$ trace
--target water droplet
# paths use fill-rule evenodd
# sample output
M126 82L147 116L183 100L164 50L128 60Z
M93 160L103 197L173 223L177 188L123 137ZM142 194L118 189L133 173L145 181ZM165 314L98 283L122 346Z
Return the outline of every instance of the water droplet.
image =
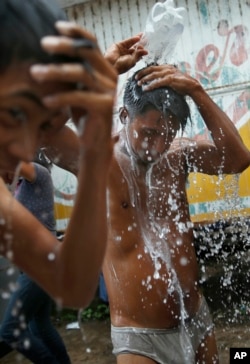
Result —
M24 344L24 348L27 349L31 348L30 347L30 340L27 339L23 341L25 342L22 344Z
M48 260L50 261L54 261L56 256L55 253L52 252L48 254Z
M187 257L181 257L180 262L180 263L182 266L186 266L188 264L188 260Z

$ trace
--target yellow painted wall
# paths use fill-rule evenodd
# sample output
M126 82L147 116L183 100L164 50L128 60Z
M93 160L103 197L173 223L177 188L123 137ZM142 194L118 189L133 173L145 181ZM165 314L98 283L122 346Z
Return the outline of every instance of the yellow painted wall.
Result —
M222 200L234 199L238 197L243 198L249 197L249 204L250 202L250 167L248 167L238 178L234 176L228 175L219 177L215 176L210 176L199 173L192 173L189 177L189 185L187 190L189 203L192 204L199 204L210 203ZM250 205L246 207L237 205L234 209L216 212L211 211L209 212L192 215L192 219L194 222L205 221L215 221L220 217L227 219L240 216L250 216ZM241 136L246 146L250 149L250 118L239 130Z

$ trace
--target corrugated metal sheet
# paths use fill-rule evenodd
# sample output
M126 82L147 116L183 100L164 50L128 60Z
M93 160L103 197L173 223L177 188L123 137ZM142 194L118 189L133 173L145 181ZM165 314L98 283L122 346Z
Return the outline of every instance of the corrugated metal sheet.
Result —
M66 9L69 19L73 20L85 27L97 36L100 46L104 50L115 41L124 39L141 31L145 24L145 19L149 10L156 1L150 0L138 1L140 0L92 0L92 1L71 7Z
M84 3L91 1L92 0L58 0L59 5L63 8L65 8L79 4Z

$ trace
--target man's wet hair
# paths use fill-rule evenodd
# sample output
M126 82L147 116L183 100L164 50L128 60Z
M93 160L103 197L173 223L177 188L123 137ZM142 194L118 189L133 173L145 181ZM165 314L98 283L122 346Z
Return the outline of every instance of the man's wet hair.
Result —
M184 96L181 95L169 87L161 87L148 91L143 89L143 85L139 86L137 83L136 76L138 72L142 70L142 68L133 74L127 81L124 92L123 103L132 118L137 115L140 115L150 109L155 109L161 112L165 118L171 113L176 116L180 123L180 127L183 131L187 123L188 119L190 120L190 110L188 105ZM143 69L147 68L148 66L144 68Z
M59 20L67 20L65 12L61 9L56 0L0 0L0 47L1 51L0 64L0 72L2 72L15 62L26 61L45 63L51 63L72 62L72 58L62 55L53 55L49 54L43 50L40 43L42 37L49 35L59 35L55 27L55 22Z

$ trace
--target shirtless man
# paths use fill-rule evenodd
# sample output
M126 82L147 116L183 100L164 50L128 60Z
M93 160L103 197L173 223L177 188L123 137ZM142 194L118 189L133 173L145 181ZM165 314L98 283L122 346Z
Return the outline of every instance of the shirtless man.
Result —
M118 364L135 364L164 363L179 364L204 363L209 364L218 363L218 356L212 323L207 305L199 287L198 276L198 267L193 240L193 234L186 192L186 184L189 173L195 171L211 175L241 173L250 163L250 155L233 124L222 110L215 104L196 80L170 65L155 65L141 70L128 81L125 89L123 106L120 111L120 117L123 127L119 134L119 140L115 146L108 182L108 244L103 269L110 304L112 341ZM184 129L189 117L189 109L184 96L192 97L212 137L212 142L189 140L176 137L177 131Z

